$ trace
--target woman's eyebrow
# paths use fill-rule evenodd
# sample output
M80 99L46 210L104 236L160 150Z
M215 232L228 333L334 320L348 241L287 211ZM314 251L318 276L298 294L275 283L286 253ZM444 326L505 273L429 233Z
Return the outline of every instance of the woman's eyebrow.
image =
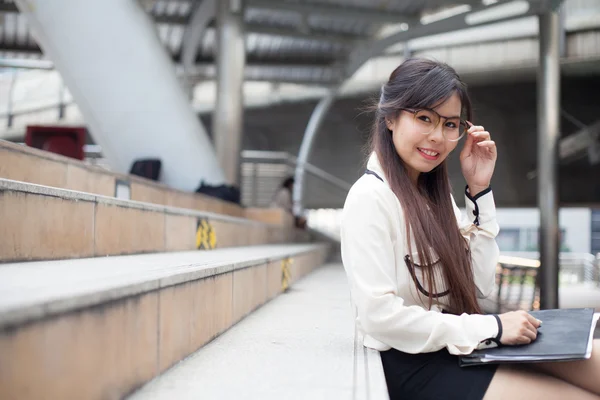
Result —
M442 115L438 113L438 116L439 114L441 118L442 117L446 119L460 119L460 115L456 116L452 116L448 117Z
M456 116L447 117L443 115L442 115L433 108L431 108L430 111L434 111L435 112L441 117L447 119L459 119L461 118L460 115Z

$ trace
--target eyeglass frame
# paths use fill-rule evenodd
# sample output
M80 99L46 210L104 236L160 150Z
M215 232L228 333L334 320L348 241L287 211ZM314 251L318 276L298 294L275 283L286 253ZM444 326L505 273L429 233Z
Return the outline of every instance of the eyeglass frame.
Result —
M427 108L419 108L415 109L409 108L399 108L399 110L409 112L413 114L413 123L415 117L416 119L416 114L420 111L428 111L436 114L439 118L440 123L443 119L446 121L455 117L446 117L442 116L434 110ZM445 134L442 128L442 133L445 139L446 140L452 142L458 142L465 134L470 127L465 120L461 120L459 116L459 125L463 126L465 130L457 139L448 139ZM436 129L437 125L430 131L431 132L423 133L421 134L428 135Z

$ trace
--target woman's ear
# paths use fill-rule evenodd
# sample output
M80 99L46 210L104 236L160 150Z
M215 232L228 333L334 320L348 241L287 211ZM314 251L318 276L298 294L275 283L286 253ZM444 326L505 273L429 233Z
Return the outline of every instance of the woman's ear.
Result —
M385 117L386 128L387 126L388 130L393 131L394 127L394 123L392 121L389 117Z

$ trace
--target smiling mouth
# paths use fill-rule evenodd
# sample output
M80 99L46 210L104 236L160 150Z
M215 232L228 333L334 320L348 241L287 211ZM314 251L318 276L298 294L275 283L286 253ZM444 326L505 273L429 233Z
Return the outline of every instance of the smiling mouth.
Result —
M435 160L439 158L440 154L440 153L434 151L417 148L420 154L425 158L429 160Z

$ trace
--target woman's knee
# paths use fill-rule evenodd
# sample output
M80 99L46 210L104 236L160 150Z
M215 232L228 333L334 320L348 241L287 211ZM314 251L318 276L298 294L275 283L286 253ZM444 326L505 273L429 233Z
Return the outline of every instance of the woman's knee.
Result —
M510 367L500 366L494 376L485 394L484 400L499 400L503 399L520 400L533 400L537 399L550 400L561 400L565 399L582 400L600 400L599 397L585 390L554 377L546 374L522 367Z
M594 340L591 358L586 360L566 362L558 362L531 364L530 368L537 371L550 375L565 381L571 384L585 389L600 396L600 340Z

